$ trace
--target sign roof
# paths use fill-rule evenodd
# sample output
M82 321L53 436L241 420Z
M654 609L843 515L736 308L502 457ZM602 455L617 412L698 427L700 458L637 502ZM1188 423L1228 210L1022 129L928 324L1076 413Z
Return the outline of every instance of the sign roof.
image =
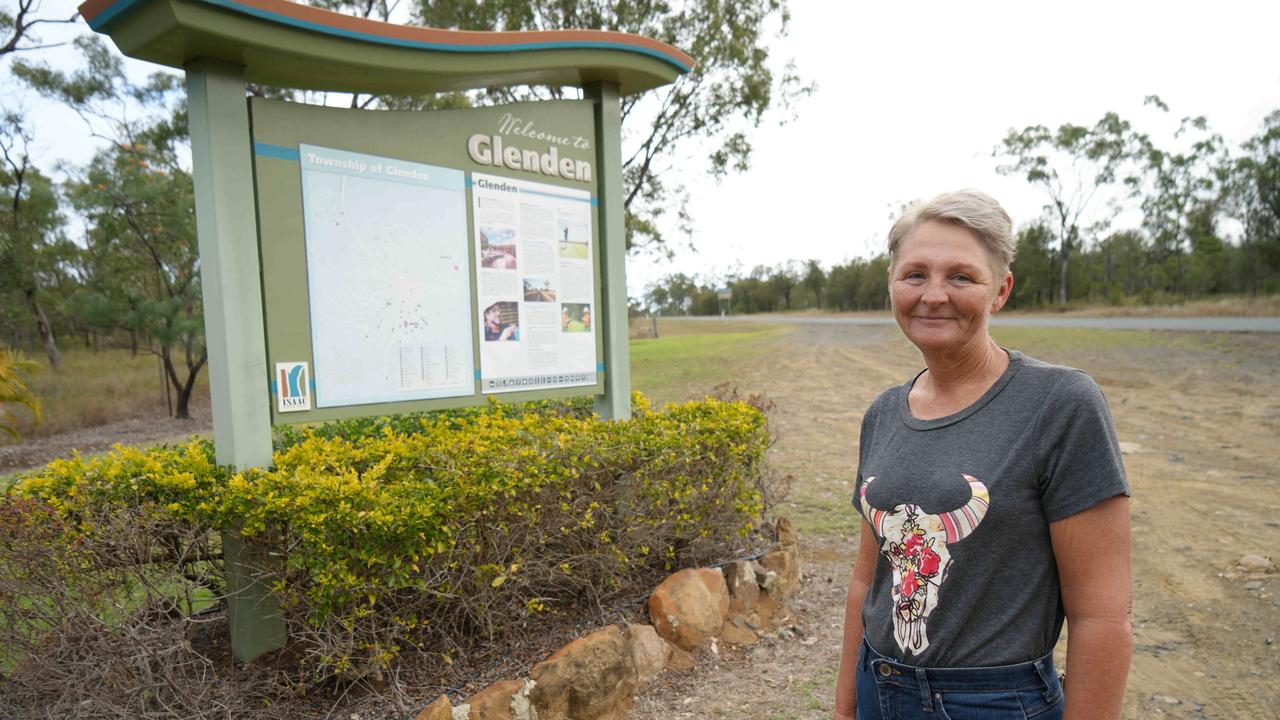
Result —
M88 0L78 8L92 29L110 36L124 55L178 68L197 58L214 58L243 65L246 81L286 87L356 92L423 93L526 84L579 86L596 81L616 82L625 96L671 83L694 66L694 60L684 52L654 39L614 31L578 30L500 32L447 30L394 24L345 15L284 0Z

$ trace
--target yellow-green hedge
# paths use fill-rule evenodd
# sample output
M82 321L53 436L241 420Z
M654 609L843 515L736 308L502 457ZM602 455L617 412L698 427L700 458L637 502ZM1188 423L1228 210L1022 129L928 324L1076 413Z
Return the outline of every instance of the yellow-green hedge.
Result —
M321 432L305 433L276 454L273 469L233 474L216 466L209 443L148 450L120 448L100 458L57 461L16 485L15 494L46 504L63 522L67 539L84 544L104 509L156 514L188 528L184 538L235 527L259 556L275 559L265 570L286 611L292 637L305 648L309 670L322 673L383 665L408 646L448 653L478 636L499 635L544 612L570 609L588 599L603 601L642 594L656 578L674 567L712 561L741 546L764 512L765 454L769 439L762 412L744 403L708 399L654 411L638 396L634 420L616 423L554 409L515 412L502 406L463 415L422 416L408 433L384 425L379 433L349 440Z

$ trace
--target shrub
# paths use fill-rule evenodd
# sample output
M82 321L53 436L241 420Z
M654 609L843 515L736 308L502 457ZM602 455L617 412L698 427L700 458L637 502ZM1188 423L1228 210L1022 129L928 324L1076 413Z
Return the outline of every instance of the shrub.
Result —
M42 411L40 401L30 389L24 376L34 371L39 366L34 362L29 360L18 350L0 347L0 430L15 438L19 436L18 430L21 419L11 406L22 406L30 413L32 422L38 424L41 420Z
M103 564L164 568L165 578L139 582L139 572L122 584L165 588L149 601L174 614L192 610L194 599L222 589L217 531L231 529L243 536L253 556L273 559L258 569L280 600L305 672L314 678L382 669L407 647L448 654L471 643L516 630L539 615L640 596L665 572L680 566L713 562L744 549L763 516L769 476L763 460L769 441L763 412L745 403L708 399L654 411L638 396L631 422L605 422L572 403L547 403L517 408L497 405L477 410L348 423L346 437L327 427L292 433L276 455L274 468L235 473L216 467L208 442L145 451L124 448L92 461L65 459L21 481L9 503L35 502L57 522L46 524L65 547L91 547L94 559L76 559L98 577ZM129 517L146 540L130 544L104 537L99 531ZM16 574L21 553L5 550L0 573Z

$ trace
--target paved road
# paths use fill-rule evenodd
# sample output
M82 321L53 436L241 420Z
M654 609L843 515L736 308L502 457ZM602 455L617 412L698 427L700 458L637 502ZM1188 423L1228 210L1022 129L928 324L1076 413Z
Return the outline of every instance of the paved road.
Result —
M1108 329L1113 330L1146 330L1280 333L1280 317L1078 317L1005 315L992 318L992 326L1017 326ZM826 316L754 315L734 316L726 319L746 321L794 324L854 325L891 325L895 322L888 314L881 316ZM714 316L697 319L718 320Z

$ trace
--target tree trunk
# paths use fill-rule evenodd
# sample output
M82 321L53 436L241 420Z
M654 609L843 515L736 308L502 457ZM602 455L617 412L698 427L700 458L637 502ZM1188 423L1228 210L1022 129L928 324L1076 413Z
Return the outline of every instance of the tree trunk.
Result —
M1063 236L1061 251L1061 262L1059 270L1059 277L1058 300L1060 305L1066 305L1068 298L1068 291L1067 287L1068 279L1068 269L1072 243L1070 234Z
M45 313L40 305L36 296L35 288L28 288L23 292L36 321L37 328L42 340L51 366L54 371L60 370L61 364L61 358L52 329Z
M201 369L207 360L207 352L203 353L199 360L193 363L188 360L188 374L185 382L180 381L173 366L171 348L165 347L160 351L166 375L176 392L176 404L173 416L178 419L189 419L189 401L194 389L195 382Z

